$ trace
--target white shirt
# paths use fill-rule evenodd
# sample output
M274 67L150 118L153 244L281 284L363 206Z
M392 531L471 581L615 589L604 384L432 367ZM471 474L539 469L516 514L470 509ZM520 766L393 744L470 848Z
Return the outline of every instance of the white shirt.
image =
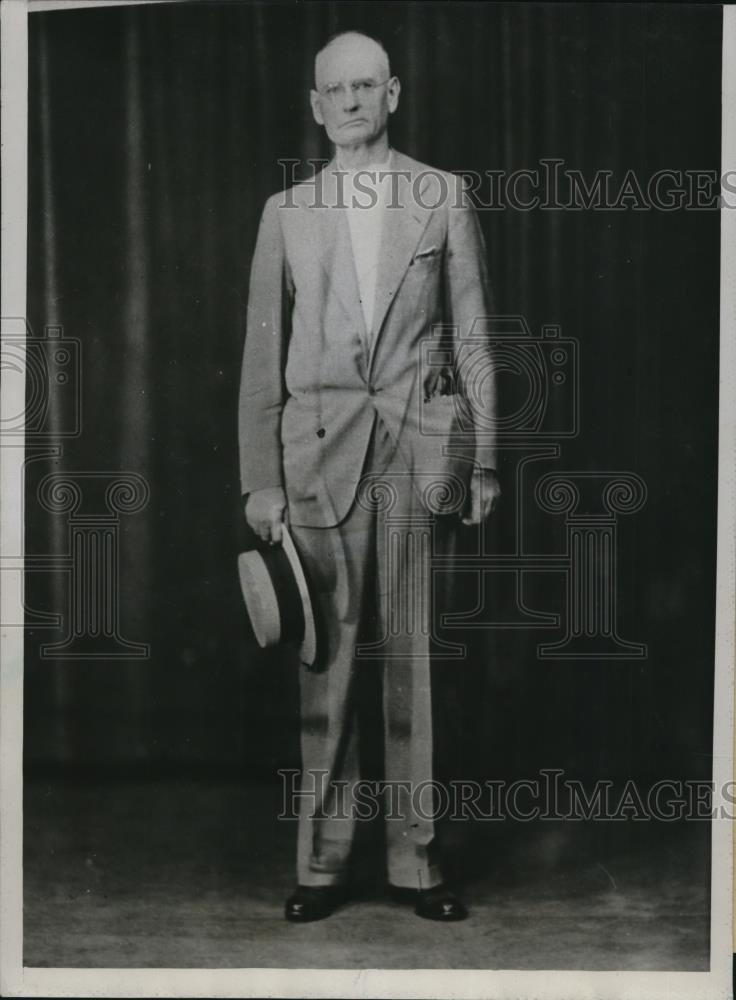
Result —
M368 167L347 171L343 181L344 200L350 233L361 304L370 347L373 335L372 328L380 247L384 210L391 196L391 177L389 172L391 163L391 152L388 159L382 164L372 164Z

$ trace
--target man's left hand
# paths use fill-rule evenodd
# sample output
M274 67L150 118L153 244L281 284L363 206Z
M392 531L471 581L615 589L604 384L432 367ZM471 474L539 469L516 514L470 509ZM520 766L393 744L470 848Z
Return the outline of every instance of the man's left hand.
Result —
M470 484L470 497L469 508L462 518L463 525L479 525L494 511L500 499L501 493L500 485L496 471L491 469L476 469L472 473Z

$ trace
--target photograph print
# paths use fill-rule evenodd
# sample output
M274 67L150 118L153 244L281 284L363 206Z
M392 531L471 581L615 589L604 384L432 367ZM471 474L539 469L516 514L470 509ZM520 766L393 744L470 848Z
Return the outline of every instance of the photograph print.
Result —
M3 453L20 456L18 525L24 548L2 554L23 603L14 635L23 634L22 965L28 970L244 970L269 970L352 971L436 970L436 996L492 995L495 975L517 975L516 996L579 995L540 974L622 974L619 997L645 973L653 995L678 995L678 974L694 975L699 997L719 996L732 947L721 887L731 884L723 830L732 813L729 659L718 658L716 610L724 557L719 546L719 411L722 419L721 224L736 186L721 157L724 8L710 3L174 2L27 5L27 310L3 316L3 375L25 402L2 422ZM472 995L455 977L468 970L489 975ZM395 978L392 995L411 995L411 979ZM267 994L300 996L298 979Z

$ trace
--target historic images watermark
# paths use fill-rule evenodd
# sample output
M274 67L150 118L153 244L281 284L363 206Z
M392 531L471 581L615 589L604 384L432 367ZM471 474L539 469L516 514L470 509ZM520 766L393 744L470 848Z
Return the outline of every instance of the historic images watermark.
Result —
M384 658L389 634L425 632L442 658L465 660L468 630L529 629L545 634L537 649L537 659L625 660L646 658L648 646L638 637L621 635L618 618L620 543L620 519L636 514L647 501L647 486L635 470L564 468L564 442L578 436L581 416L580 343L549 324L535 337L522 316L480 316L466 332L444 324L433 329L422 345L420 377L424 388L416 413L407 414L428 441L450 441L442 446L443 473L438 456L417 471L367 474L360 484L356 501L378 517L378 544L384 548L390 586L378 611L383 635L356 648L356 659ZM481 522L460 552L445 553L434 543L438 518L461 515L470 502L471 465L484 442L492 443L504 462L504 479L515 484L510 541L501 552L486 544L489 525ZM552 572L564 580L563 612L532 606L527 594L531 580ZM435 613L443 573L464 575L469 606ZM540 518L551 523L564 519L564 545L558 552L536 551L527 539ZM409 525L394 510L404 477L411 479L413 488L420 494L425 515ZM512 378L517 390L500 405L493 387L502 375ZM486 601L491 583L504 590L503 611ZM385 403L378 394L377 410ZM473 488L483 488L482 477Z
M419 630L431 635L443 657L465 659L467 652L462 633L479 629L533 629L545 634L537 649L538 659L640 659L648 653L640 637L621 636L617 616L620 517L635 514L646 502L646 484L634 470L565 470L562 455L564 443L578 435L581 415L580 343L550 324L534 336L522 316L478 316L467 332L445 325L430 330L422 346L419 376L425 389L413 418L425 439L442 438L452 428L450 448L464 455L485 438L492 439L517 487L513 521L514 550L488 551L486 524L477 526L473 548L450 556L435 551L434 534L437 517L460 516L468 501L467 476L437 472L433 464L411 472L413 487L423 492L427 515L408 528L391 514L397 485L385 476L368 476L359 484L356 499L379 517L379 543L406 563L407 571L388 575L403 583L385 597L384 631ZM99 470L48 474L26 502L38 505L56 520L56 551L44 554L3 553L0 568L22 595L24 572L52 573L57 581L55 608L43 612L18 604L18 620L2 624L62 630L62 638L42 645L41 656L52 659L147 658L149 645L124 638L119 605L121 517L138 514L147 504L150 490L145 478L135 472ZM82 345L55 326L36 338L21 319L4 322L3 376L26 379L26 408L3 424L0 445L13 448L25 439L26 462L61 457L65 440L83 433L81 405ZM436 587L444 573L463 574L476 596L472 605L436 616L432 613ZM553 572L565 577L564 613L530 605L524 587L536 575ZM564 519L566 545L558 553L536 552L527 543L529 520L541 518ZM503 410L489 397L490 387L502 375L513 377L519 390ZM490 579L508 589L504 615L484 600ZM383 658L386 634L356 649L357 659Z
M448 203L451 208L461 208L467 198L476 210L487 211L627 211L717 211L723 208L736 208L736 171L720 172L711 168L674 169L664 168L645 176L630 168L621 174L607 168L586 173L559 158L541 158L535 166L516 169L456 170L450 174L429 168L416 173L388 168L367 168L350 173L337 169L333 171L337 181L333 198L329 198L316 178L329 161L315 158L305 160L284 158L279 160L284 189L279 208L296 208L294 185L313 189L309 207L373 209L378 201L377 181L390 180L387 209L402 207L406 198L419 207L431 210Z
M3 551L0 562L4 586L19 596L16 602L6 602L3 627L50 629L62 636L40 646L39 657L52 660L91 660L148 659L150 652L149 644L125 639L120 610L120 551L123 517L139 514L148 503L151 488L144 477L133 471L97 469L49 473L41 479L33 496L24 496L25 506L34 506L53 518L56 544L53 551L37 553ZM5 416L0 427L0 448L25 447L25 464L62 457L65 443L83 435L83 354L81 342L55 324L36 335L22 317L2 319L2 374L4 390L9 391L12 381L13 397L26 401L20 409ZM24 579L27 573L50 574L58 585L53 596L58 605L50 610L37 610L26 605ZM8 619L7 609L15 607L16 614ZM17 517L22 519L24 508L18 509Z
M616 781L603 778L590 783L567 777L563 769L541 769L535 777L518 777L511 781L500 779L408 782L387 780L327 781L327 770L311 770L281 769L281 803L280 820L295 820L304 810L312 818L370 821L383 814L387 820L400 820L417 815L428 820L533 822L539 820L671 822L690 820L734 819L736 815L736 781L730 780L717 790L713 781L702 779L660 779L646 786L636 780Z

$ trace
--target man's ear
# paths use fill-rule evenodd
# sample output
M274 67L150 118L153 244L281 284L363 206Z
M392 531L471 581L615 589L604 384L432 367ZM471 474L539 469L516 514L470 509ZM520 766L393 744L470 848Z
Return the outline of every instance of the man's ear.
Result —
M316 90L312 89L310 91L310 101L314 119L318 125L324 125L324 119L322 114L319 94Z
M394 113L398 106L401 87L398 77L392 77L389 82L387 88L387 100L389 113Z

